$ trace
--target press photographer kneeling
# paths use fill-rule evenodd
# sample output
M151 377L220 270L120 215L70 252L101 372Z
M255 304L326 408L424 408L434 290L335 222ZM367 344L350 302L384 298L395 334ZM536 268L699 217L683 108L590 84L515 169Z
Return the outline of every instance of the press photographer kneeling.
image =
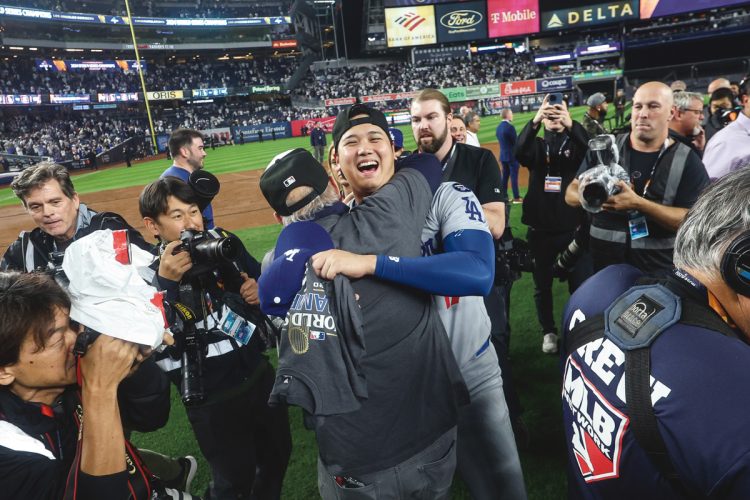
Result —
M169 319L175 333L176 344L157 357L157 362L179 388L200 449L211 466L212 479L207 498L279 498L283 478L291 451L291 442L286 406L271 408L266 404L275 378L274 370L264 355L266 325L258 307L256 279L260 276L260 265L246 250L237 236L217 228L205 233L201 211L219 187L202 193L201 184L215 182L215 178L197 182L191 177L190 185L175 177L163 177L144 188L139 201L141 214L148 231L160 241L157 246L158 258L151 267L155 272L154 285L165 292L174 317Z

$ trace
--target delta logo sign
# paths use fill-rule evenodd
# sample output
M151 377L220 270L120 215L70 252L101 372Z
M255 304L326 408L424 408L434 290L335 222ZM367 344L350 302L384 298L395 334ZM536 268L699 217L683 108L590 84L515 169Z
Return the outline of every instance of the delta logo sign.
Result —
M489 23L488 32L488 36L492 38L535 33L540 30L539 0L488 0L487 5L487 10Z
M434 5L385 9L387 41L388 47L404 47L437 43L435 12Z

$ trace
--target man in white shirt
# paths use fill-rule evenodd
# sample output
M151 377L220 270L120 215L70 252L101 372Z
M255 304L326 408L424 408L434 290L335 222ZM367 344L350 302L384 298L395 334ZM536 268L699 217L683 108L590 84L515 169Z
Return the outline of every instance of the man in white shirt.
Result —
M464 120L466 124L466 139L465 143L472 146L481 147L478 139L478 133L480 126L481 121L478 114L472 111L468 111L464 116Z
M746 77L740 84L739 94L743 107L736 120L715 134L709 141L706 147L703 159L709 177L713 181L731 172L750 165L750 78Z

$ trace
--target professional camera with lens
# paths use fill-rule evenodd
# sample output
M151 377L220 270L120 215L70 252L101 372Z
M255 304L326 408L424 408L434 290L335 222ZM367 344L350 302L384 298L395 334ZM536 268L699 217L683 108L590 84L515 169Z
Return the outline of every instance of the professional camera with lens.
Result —
M631 182L629 176L625 169L619 165L619 152L613 135L601 135L589 140L589 154L593 156L598 165L580 174L578 193L583 208L591 213L597 213L602 210L602 206L610 196L620 193L619 181Z
M180 235L181 245L177 247L176 251L185 251L189 253L193 264L198 265L214 266L234 259L240 254L240 247L236 237L214 237L210 232L201 232L190 230L183 230Z

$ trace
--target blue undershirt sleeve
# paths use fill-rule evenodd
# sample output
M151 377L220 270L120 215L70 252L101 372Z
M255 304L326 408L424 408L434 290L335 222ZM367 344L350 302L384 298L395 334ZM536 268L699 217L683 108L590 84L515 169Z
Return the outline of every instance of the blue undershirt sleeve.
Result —
M489 293L494 279L494 248L491 235L485 231L475 230L462 230L449 234L444 240L444 253L425 257L398 258L381 255L377 256L375 275L380 278L416 288L434 294L448 296L483 296Z

